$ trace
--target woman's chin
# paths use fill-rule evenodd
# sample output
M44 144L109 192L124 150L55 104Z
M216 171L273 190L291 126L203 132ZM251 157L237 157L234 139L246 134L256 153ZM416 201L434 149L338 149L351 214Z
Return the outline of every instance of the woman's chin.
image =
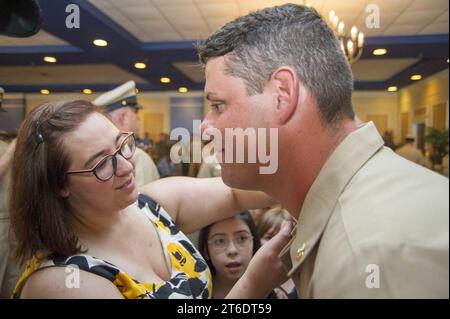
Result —
M137 201L139 193L138 192L137 188L134 189L134 190L127 195L124 199L124 207L122 208L125 208L133 204Z

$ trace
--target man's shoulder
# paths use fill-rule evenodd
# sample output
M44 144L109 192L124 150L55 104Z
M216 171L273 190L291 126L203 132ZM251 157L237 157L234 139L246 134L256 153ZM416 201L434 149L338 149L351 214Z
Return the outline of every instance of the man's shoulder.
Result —
M370 244L370 240L375 244L392 244L417 243L427 241L428 236L434 237L438 234L448 232L448 219L449 199L448 195L449 183L448 179L396 155L392 152L386 152L368 162L353 178L338 200L336 210L342 220L343 226L352 245L357 246L363 243Z
M345 198L347 194L352 201L362 200L365 201L379 201L385 199L386 196L395 201L405 201L412 193L418 197L408 199L411 200L423 201L423 199L431 199L435 198L438 200L446 199L441 194L448 194L446 189L450 183L448 179L422 166L408 160L396 154L391 150L384 148L367 161L355 175L350 180L341 197ZM361 196L351 196L357 194Z

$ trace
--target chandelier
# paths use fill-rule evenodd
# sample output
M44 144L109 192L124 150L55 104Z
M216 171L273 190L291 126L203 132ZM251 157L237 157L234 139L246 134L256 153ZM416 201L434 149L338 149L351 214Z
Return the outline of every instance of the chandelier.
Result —
M344 22L339 20L339 18L334 11L330 11L329 16L329 24L335 33L340 43L341 48L350 64L352 64L357 61L358 61L361 56L363 51L364 41L364 34L358 31L358 29L353 25L350 31L350 35L345 33L345 26Z

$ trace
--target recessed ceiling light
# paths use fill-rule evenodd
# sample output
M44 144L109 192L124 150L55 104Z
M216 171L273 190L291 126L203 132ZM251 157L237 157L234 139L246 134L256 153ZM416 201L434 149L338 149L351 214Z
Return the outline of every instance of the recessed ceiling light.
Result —
M50 91L46 89L41 89L40 92L41 94L46 95L50 94Z
M84 89L83 92L85 94L92 94L92 90L90 89Z
M142 62L138 62L134 64L134 67L138 69L144 69L148 66L144 63Z
M94 45L101 47L106 47L108 44L109 43L105 40L101 39L95 39L93 42Z
M387 49L383 48L379 48L372 51L373 55L379 56L384 55L387 53Z
M46 56L42 59L46 62L51 63L56 63L57 61L55 57L50 56Z
M168 77L161 77L160 80L161 83L170 83L171 81L172 80Z
M398 87L396 86L389 86L387 90L389 92L394 92L398 91Z
M177 90L181 93L187 93L188 92L188 88L184 87L181 87Z
M416 81L422 79L422 76L418 74L414 74L416 75L412 75L410 78L411 80Z

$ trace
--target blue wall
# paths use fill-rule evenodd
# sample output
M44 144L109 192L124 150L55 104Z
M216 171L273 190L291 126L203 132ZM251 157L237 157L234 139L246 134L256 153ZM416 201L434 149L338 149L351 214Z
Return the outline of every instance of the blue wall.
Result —
M193 133L193 120L203 120L203 97L170 97L170 112L171 116L170 129L173 130L174 128L181 127L186 128L191 133Z

